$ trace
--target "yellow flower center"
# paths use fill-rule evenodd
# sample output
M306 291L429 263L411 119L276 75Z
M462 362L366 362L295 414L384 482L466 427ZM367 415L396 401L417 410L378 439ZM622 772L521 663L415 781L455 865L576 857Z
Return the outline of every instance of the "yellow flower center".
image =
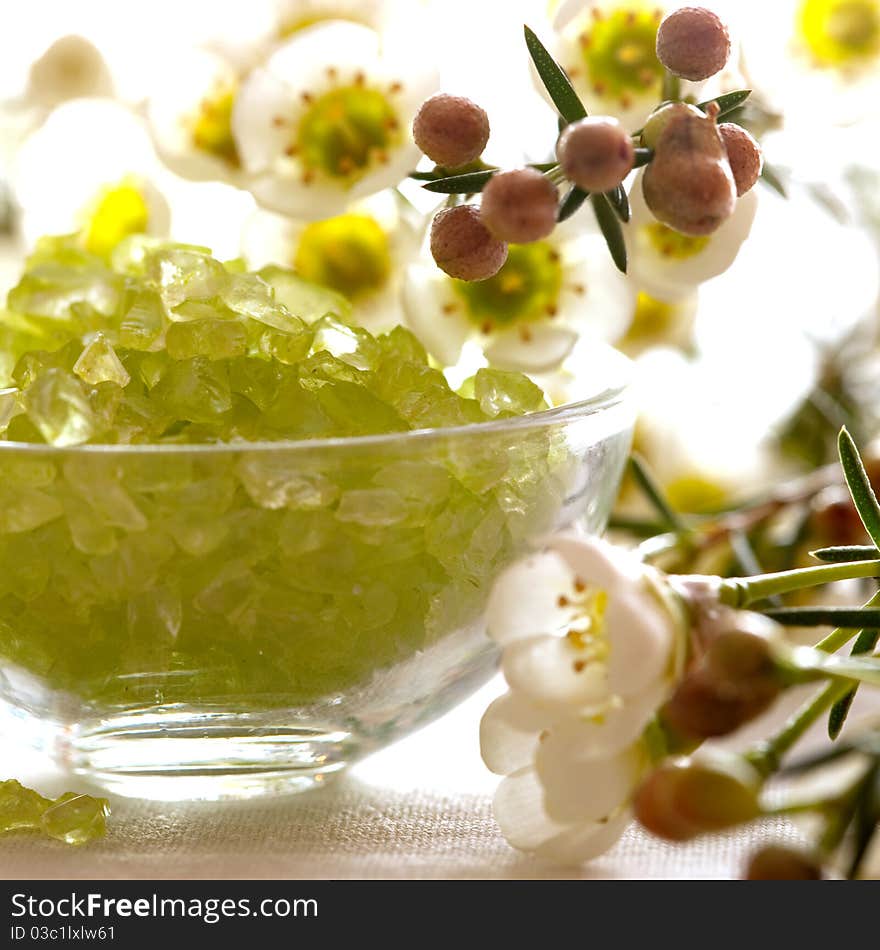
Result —
M382 91L357 84L335 88L311 101L299 124L292 153L298 155L307 174L320 173L345 186L353 185L371 171L375 166L388 161L388 151L401 141L400 125L396 111Z
M880 0L803 0L798 13L798 29L815 63L824 67L840 67L858 65L880 54Z
M193 121L191 133L194 147L215 157L234 167L238 167L240 163L237 147L232 133L231 120L237 89L224 86L202 101L199 112Z
M687 474L669 482L664 488L667 498L674 510L691 513L708 513L721 509L728 500L728 492L716 482L705 476L697 474Z
M487 333L495 328L538 321L555 315L563 282L563 270L558 252L548 242L537 242L527 245L510 245L507 261L493 278L477 282L451 281L455 291L464 302L468 318Z
M85 213L83 236L86 248L89 252L101 256L107 256L120 241L129 236L146 232L151 221L148 204L140 188L132 181L123 181L114 186L104 187Z
M375 219L361 214L347 214L309 224L303 231L297 247L294 262L295 269L306 280L332 288L354 301L382 289L386 284L391 273L392 266L388 236Z
M634 96L659 95L662 85L664 70L656 56L656 36L662 13L639 5L624 4L606 13L594 8L585 27L578 37L583 67L594 90L598 94L619 100L624 104Z
M624 339L618 344L624 348L639 344L643 345L655 341L668 339L677 327L682 311L680 306L658 300L641 291L638 295L632 322Z
M705 249L710 240L710 236L698 237L685 235L655 221L642 226L642 233L646 236L651 247L662 256L674 260L686 260L699 254Z
M371 26L368 17L359 15L357 10L328 9L323 11L315 10L310 13L291 17L282 21L277 32L278 40L285 40L297 33L312 26L330 21L342 20L367 26Z
M565 597L561 598L561 606L572 606L574 614L574 623L565 636L571 646L582 654L574 663L575 671L580 672L593 662L601 662L607 659L610 648L606 634L606 615L608 604L608 593L603 589L584 585L580 580L576 580L574 593L571 599Z

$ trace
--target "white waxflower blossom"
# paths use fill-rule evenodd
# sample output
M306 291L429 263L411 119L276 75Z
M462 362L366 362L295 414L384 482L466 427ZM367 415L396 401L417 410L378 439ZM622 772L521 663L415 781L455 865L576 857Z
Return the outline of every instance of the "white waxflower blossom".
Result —
M660 574L643 564L635 555L597 539L566 532L549 539L545 550L509 568L494 585L487 612L488 632L502 646L502 671L510 689L486 711L481 724L481 752L489 769L505 776L495 796L495 815L505 835L513 846L562 863L579 863L603 853L619 838L629 821L631 800L651 761L643 733L681 673L687 649L688 620L682 603Z
M294 217L313 219L339 214L354 201L398 184L417 163L420 155L411 135L411 122L422 101L438 89L439 76L429 57L418 59L411 45L383 43L376 31L350 22L328 21L298 31L260 66L249 73L234 97L230 129L240 167L247 177L247 187L264 207Z
M751 231L759 204L758 189L754 188L737 200L734 212L713 234L701 237L684 236L656 220L648 208L643 195L641 183L643 172L639 172L630 191L631 220L624 228L629 260L628 274L640 290L661 301L675 303L691 296L699 285L727 271L735 261L741 247Z
M329 287L347 297L352 303L352 320L376 333L387 330L402 322L400 294L404 269L418 254L420 241L419 230L401 199L393 191L386 191L356 203L340 215L319 221L301 222L259 209L246 224L242 238L242 252L249 266L256 269L269 264L291 266L306 280Z
M87 250L106 255L122 238L135 233L167 238L170 225L170 210L159 181L162 171L143 126L129 110L112 100L84 99L65 103L54 110L44 124L25 140L18 153L11 181L20 210L20 228L26 245L32 246L41 235L81 231ZM58 174L59 162L63 165L63 174Z
M434 263L426 249L422 260L409 268L404 281L403 302L407 324L434 357L446 366L455 365L468 341L479 346L493 367L542 373L559 367L581 338L613 343L625 333L634 312L635 286L616 270L603 238L586 222L592 212L588 211L558 227L546 239L525 245L510 245L506 263L494 277L473 283L449 278Z
M549 50L566 71L576 91L590 114L615 116L631 131L641 127L651 112L663 98L664 69L656 56L656 34L663 17L676 8L688 4L647 0L564 0L551 8L550 26L544 38ZM736 74L730 71L699 84L682 80L682 95L706 99L737 86Z
M880 0L774 0L763 4L748 4L736 12L742 19L744 69L749 83L771 105L785 114L787 122L809 121L811 129L821 117L843 125L873 115L880 90Z

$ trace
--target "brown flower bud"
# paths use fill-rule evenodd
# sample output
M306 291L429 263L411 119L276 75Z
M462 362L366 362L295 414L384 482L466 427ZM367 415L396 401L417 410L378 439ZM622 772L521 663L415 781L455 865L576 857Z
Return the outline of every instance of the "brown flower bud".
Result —
M724 143L736 185L738 197L744 196L755 184L763 171L763 156L760 146L751 134L740 126L733 123L722 123L717 127Z
M650 775L637 792L634 803L635 816L648 831L667 840L685 841L704 833L718 831L755 819L761 812L758 797L758 781L740 761L700 762L685 760L681 762L662 765Z
M673 74L692 81L704 80L721 71L727 63L731 49L729 33L723 21L712 11L699 7L683 7L672 12L661 22L657 33L656 50L659 61Z
M730 630L717 635L709 644L703 660L708 677L713 681L720 692L726 691L741 696L751 696L764 692L775 696L779 688L776 678L777 667L772 645L767 638L751 632L736 630Z
M461 205L438 213L433 220L430 238L431 253L438 266L451 277L469 281L475 281L487 279L495 275L506 261L508 250L506 243L495 238L482 222L478 208L472 205Z
M851 545L869 543L868 535L848 492L842 488L831 486L823 491L812 500L810 515L811 540L819 546Z
M481 216L484 224L499 240L522 244L539 240L549 235L555 227L558 202L557 189L550 180L536 169L523 168L494 175L482 191Z
M453 169L466 165L479 157L487 144L490 132L488 116L483 109L467 98L440 93L426 100L420 108L413 122L413 134L415 142L422 152L438 165Z
M705 236L717 230L734 211L736 199L736 186L724 146L718 131L713 113L702 115L682 104L676 104L656 143L654 159L646 168L642 181L643 196L651 212L661 223L681 233L692 236Z
M687 103L675 102L669 102L660 106L650 115L643 128L640 137L642 146L653 149L655 148L660 137L672 117L686 111L699 118L705 116L704 112L696 107Z
M729 692L720 691L714 679L703 666L699 666L684 677L673 694L660 711L660 720L669 731L684 739L704 739L728 735L759 714L769 703L754 702L748 698Z
M557 144L557 156L563 171L568 179L586 191L595 192L606 192L618 186L632 170L634 162L634 148L631 137L616 119L609 117L589 117L568 125L562 133Z
M821 880L823 876L821 867L813 857L800 850L779 845L770 845L754 853L749 860L744 877L747 880Z

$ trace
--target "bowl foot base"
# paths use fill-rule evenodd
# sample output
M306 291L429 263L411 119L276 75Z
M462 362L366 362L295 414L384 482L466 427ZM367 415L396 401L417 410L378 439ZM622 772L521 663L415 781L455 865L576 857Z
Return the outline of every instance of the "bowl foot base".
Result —
M368 751L347 732L329 728L325 730L284 721L284 711L242 714L181 709L130 711L108 720L82 724L74 731L57 736L54 750L56 758L73 772L115 794L157 800L232 800L294 793L325 785L332 777Z

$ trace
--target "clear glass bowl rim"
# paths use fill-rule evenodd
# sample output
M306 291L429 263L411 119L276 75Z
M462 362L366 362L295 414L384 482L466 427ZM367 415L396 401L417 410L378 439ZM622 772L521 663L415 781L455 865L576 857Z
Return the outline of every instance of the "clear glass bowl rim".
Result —
M90 454L117 456L166 455L214 455L250 453L315 453L324 450L331 452L343 450L376 449L478 436L498 436L532 431L590 416L612 408L622 402L629 388L629 379L623 378L620 382L586 398L573 401L525 415L449 427L435 427L371 435L309 439L198 444L166 444L146 443L124 444L90 444L61 446L0 440L0 453L24 453L45 455Z

